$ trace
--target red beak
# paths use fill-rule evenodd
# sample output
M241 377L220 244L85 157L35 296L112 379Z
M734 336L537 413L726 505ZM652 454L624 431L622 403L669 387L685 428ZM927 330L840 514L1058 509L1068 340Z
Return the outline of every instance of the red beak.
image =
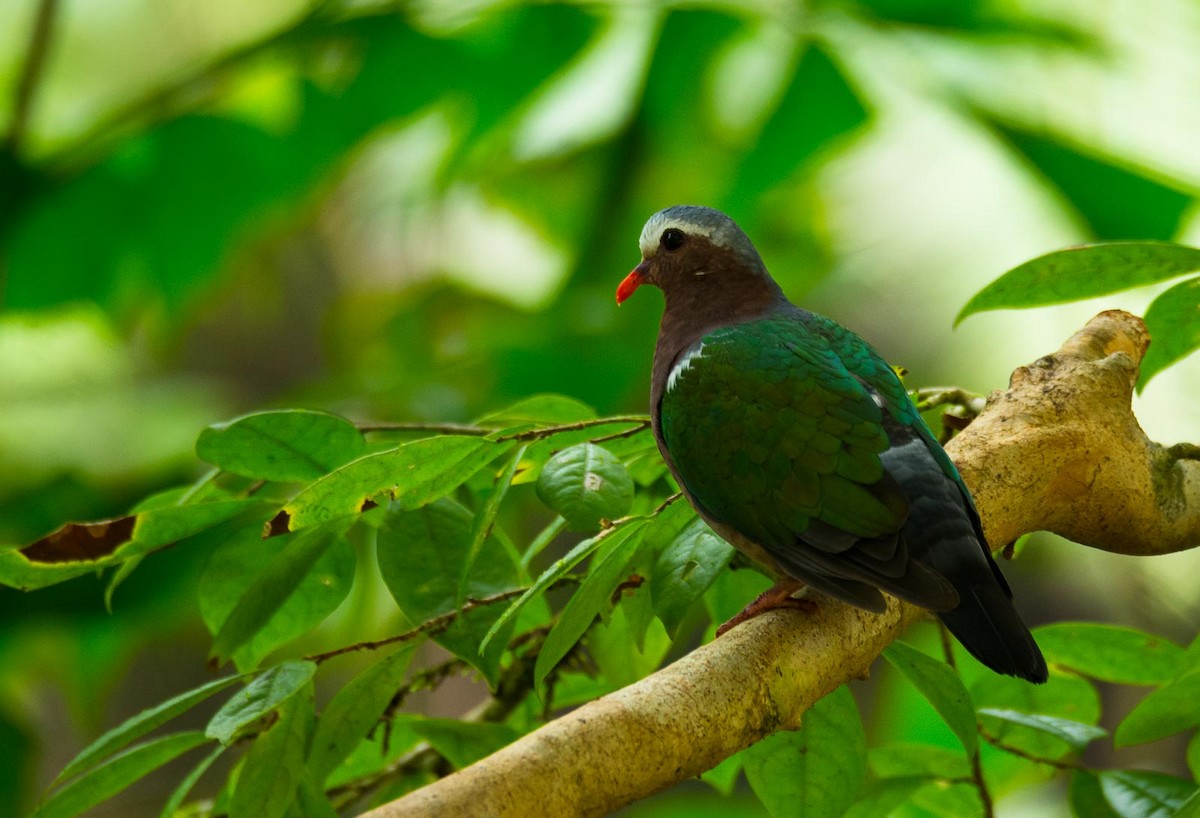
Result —
M616 303L619 305L632 295L635 290L645 282L645 277L643 271L643 265L641 263L625 277L619 285L616 292Z

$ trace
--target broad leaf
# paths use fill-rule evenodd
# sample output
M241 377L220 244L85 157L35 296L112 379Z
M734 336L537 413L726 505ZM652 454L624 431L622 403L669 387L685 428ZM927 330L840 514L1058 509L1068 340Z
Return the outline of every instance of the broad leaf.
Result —
M391 700L401 688L413 651L411 646L406 646L370 666L340 689L324 708L317 722L308 759L308 768L318 783L323 783L328 774L349 755L379 721Z
M406 618L415 625L439 617L454 615L449 626L433 637L441 645L476 667L494 684L507 639L500 639L481 650L482 640L501 615L503 603L483 605L457 615L459 576L471 546L472 514L462 506L447 497L410 512L396 502L390 506L378 533L377 556L380 572L385 584ZM486 540L479 552L466 590L468 599L483 600L519 588L518 567L506 549L494 537Z
M1200 667L1187 672L1146 696L1117 727L1114 736L1114 746L1121 747L1156 740L1200 725L1200 710L1196 705L1200 698Z
M240 770L229 808L229 818L282 818L295 800L297 786L304 772L304 757L314 718L313 689L309 682L297 694L290 697L279 709L279 718L264 732L255 737Z
M956 324L972 314L988 310L1031 307L1063 303L1093 297L1170 279L1200 269L1200 249L1164 242L1145 241L1141 242L1116 242L1081 246L1048 253L1016 267L999 277L970 299L956 318Z
M73 781L43 803L33 814L33 818L70 818L110 798L157 769L190 750L208 742L206 736L198 730L167 735L132 747L117 755Z
M964 778L970 775L969 763L962 753L946 748L923 744L903 744L872 748L869 752L869 764L872 771L878 778L930 778L951 779Z
M475 513L472 524L470 542L460 573L456 601L460 607L466 599L469 582L479 552L487 538L492 535L492 529L501 504L511 485L527 447L521 444L511 456L505 468L497 478L486 498Z
M970 696L957 674L947 665L924 654L901 641L897 641L884 650L884 657L905 676L930 703L960 740L969 756L976 752L978 740L975 712Z
M680 624L690 608L708 589L717 577L728 565L734 552L731 546L719 537L700 519L695 519L660 552L652 572L651 590L654 609L670 635L675 636Z
M626 568L635 557L638 543L637 532L646 525L646 521L638 520L627 524L620 540L610 542L608 549L591 569L588 576L572 596L547 636L539 652L534 672L534 683L539 684L567 653L572 649L598 616L610 608L612 595L616 587L625 577Z
M1068 798L1074 818L1123 818L1112 810L1105 796L1101 786L1100 780L1096 774L1087 770L1077 769L1072 772L1068 792Z
M314 480L362 455L366 450L365 440L355 426L344 418L321 411L294 409L250 414L225 423L213 425L203 431L197 440L196 453L199 458L226 471L252 478L275 481L301 481Z
M804 717L800 730L778 732L743 751L745 773L751 787L774 818L838 818L855 802L865 779L867 759L865 736L856 704L847 687L843 685L817 702Z
M1116 815L1122 818L1173 818L1179 809L1196 791L1196 786L1191 782L1158 772L1110 770L1099 773L1100 786L1106 800Z
M354 554L343 534L350 521L334 522L266 541L247 543L238 538L216 553L205 574L205 585L220 594L215 605L211 601L207 606L208 618L214 620L224 612L209 655L222 663L251 640L253 650L239 652L239 664L254 666L273 648L308 631L336 608L349 592L354 570ZM255 572L238 573L230 570L265 556L270 559ZM262 633L270 625L271 633Z
M167 700L132 717L103 735L82 751L64 767L55 780L55 784L79 773L127 746L137 739L208 699L245 676L235 675L213 681Z
M561 424L593 419L597 417L595 409L569 396L549 393L531 396L503 409L491 412L479 418L477 422L483 426L500 425L514 425L522 423L539 424Z
M295 530L360 512L365 502L386 494L402 509L415 509L444 496L465 481L490 460L505 453L514 443L498 443L479 437L446 435L413 441L395 448L362 457L326 475L294 498L284 509L290 518L289 527Z
M1019 711L993 708L980 708L978 712L982 715L1032 728L1056 737L1064 741L1077 751L1081 751L1091 742L1107 735L1107 731L1096 726L1061 718L1033 713L1024 713Z
M1056 717L1083 724L1096 725L1100 716L1100 699L1095 687L1086 679L1069 673L1053 672L1046 684L1032 685L1022 680L982 670L971 684L970 693L976 706ZM993 722L991 733L1006 743L1034 756L1055 759L1066 757L1073 752L1069 745L1042 730L1008 721Z
M1113 683L1135 685L1155 685L1164 683L1175 674L1183 653L1182 648L1165 638L1127 627L1092 623L1064 622L1037 628L1033 634L1049 662L1070 668L1088 676Z
M1186 761L1195 781L1200 782L1200 731L1196 731L1190 739L1186 750Z
M576 545L565 555L556 561L535 580L534 584L509 605L495 622L485 636L480 651L485 650L500 631L515 622L515 617L529 602L545 593L550 587L584 559L603 545L611 537L613 541L609 546L614 548L634 532L630 529L637 528L631 522L627 524L606 529L596 536L582 541Z
M505 724L472 722L466 722L453 719L440 719L430 718L413 721L409 725L413 731L424 738L457 769L467 766L516 740L519 735L515 729Z
M614 520L629 512L633 498L633 481L623 463L607 449L590 443L583 443L563 450L551 458L542 469L537 485L538 496L546 505L566 518L573 528L594 529L603 520Z
M1200 345L1200 278L1193 278L1176 284L1159 295L1147 308L1144 319L1153 341L1141 363L1138 388L1142 389L1154 375L1196 350Z
M258 720L301 690L315 674L318 666L308 661L288 661L267 670L241 691L234 695L210 720L204 734L228 745L242 728Z

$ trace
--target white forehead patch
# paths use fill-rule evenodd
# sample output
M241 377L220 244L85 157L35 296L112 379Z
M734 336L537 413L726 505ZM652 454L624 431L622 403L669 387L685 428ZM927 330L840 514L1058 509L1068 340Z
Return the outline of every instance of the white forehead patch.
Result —
M649 257L656 252L663 232L671 228L679 229L686 234L705 237L715 246L731 247L736 229L730 221L727 226L713 223L703 224L671 214L669 210L654 214L646 223L639 238L639 246L643 257Z

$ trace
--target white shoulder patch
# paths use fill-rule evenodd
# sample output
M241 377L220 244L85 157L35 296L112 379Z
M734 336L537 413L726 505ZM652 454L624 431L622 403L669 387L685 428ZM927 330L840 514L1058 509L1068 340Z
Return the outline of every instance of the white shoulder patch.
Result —
M667 393L672 391L681 375L691 366L692 361L701 356L703 351L704 344L701 342L694 347L690 349L683 354L673 367L669 373L666 388Z

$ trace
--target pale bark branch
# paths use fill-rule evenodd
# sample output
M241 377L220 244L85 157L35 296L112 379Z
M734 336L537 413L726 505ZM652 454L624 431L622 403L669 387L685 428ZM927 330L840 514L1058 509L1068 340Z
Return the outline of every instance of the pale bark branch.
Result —
M751 620L642 681L572 711L474 765L367 813L372 818L420 816L599 816L698 774L775 730L796 728L809 706L842 683L863 676L880 652L912 622L925 616L919 608L890 599L887 614L875 615L823 598L817 614L778 610ZM1153 554L1183 549L1200 542L1200 464L1148 440L1131 414L1130 399L1148 339L1142 320L1125 312L1102 312L1055 353L1014 372L1008 391L992 393L982 414L947 447L973 491L989 540L998 549L1028 530L1051 530L1088 545L1129 554Z

